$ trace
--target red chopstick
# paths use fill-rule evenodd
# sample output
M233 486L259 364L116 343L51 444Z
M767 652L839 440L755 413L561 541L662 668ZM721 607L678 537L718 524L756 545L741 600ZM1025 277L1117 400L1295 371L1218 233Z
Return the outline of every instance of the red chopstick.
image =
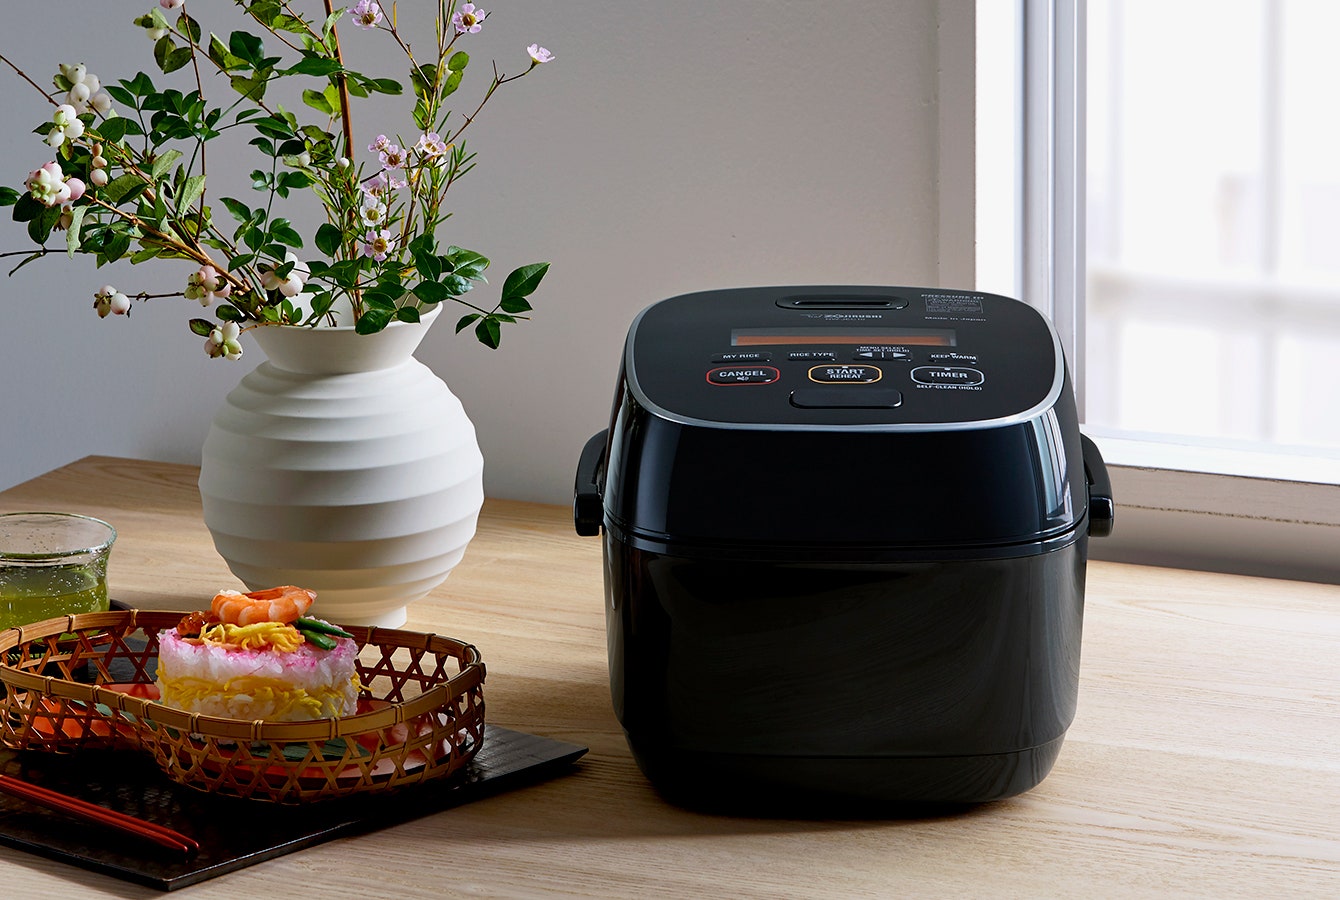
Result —
M197 841L174 830L121 813L35 785L12 776L0 774L0 791L21 798L38 805L90 821L106 825L126 833L141 837L186 855L194 855L200 848Z

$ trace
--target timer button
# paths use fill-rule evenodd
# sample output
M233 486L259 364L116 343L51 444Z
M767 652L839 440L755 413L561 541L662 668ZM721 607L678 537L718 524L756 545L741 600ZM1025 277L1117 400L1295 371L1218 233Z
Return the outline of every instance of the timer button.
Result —
M942 384L947 385L962 385L973 386L982 384L985 378L984 373L977 369L965 367L939 366L921 366L913 369L910 374L913 381L919 384L928 385Z
M779 370L771 366L730 366L711 369L706 374L706 380L712 385L767 384L777 381L780 376Z

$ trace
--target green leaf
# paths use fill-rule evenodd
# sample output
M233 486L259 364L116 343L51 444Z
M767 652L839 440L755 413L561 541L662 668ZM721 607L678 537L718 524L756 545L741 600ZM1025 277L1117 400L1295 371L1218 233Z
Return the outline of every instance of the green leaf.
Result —
M473 289L473 285L470 279L454 274L445 276L440 283L445 287L450 296L460 296L468 292Z
M478 277L490 264L489 259L476 252L453 246L448 248L447 258L451 265L451 271L461 277L473 279Z
M263 41L258 37L247 32L235 31L230 34L228 48L231 53L255 67L259 66L263 61Z
M178 199L178 212L183 215L187 214L203 194L205 187L206 176L202 174L187 178L180 191L180 195Z
M300 248L304 245L301 237L296 230L286 224L271 223L271 234L275 240L290 247Z
M321 77L331 75L342 71L342 66L335 60L311 54L307 56L289 69L283 70L278 74L285 75L292 75L301 74Z
M66 230L66 252L70 258L74 258L76 252L79 248L79 226L83 224L83 214L87 212L87 206L73 206L70 210L70 225Z
M220 304L215 310L215 314L220 320L240 322L246 320L246 315L238 308L230 304Z
M207 337L215 326L209 320L197 318L189 319L188 325L191 331L196 334L203 337Z
M267 81L262 77L258 76L250 78L235 74L230 80L231 86L240 94L249 99L257 101L263 98Z
M417 323L420 321L420 315L417 309L411 306L397 308L395 315L396 319L404 322Z
M442 273L442 264L438 257L430 252L414 252L415 266L420 276L430 282L436 282Z
M141 176L133 173L128 173L115 178L100 190L97 196L106 203L113 205L118 205L137 196L145 190L147 186Z
M453 93L460 85L463 75L463 70L452 70L443 83L442 92L442 96L445 97Z
M355 324L355 333L364 335L378 332L384 329L390 322L395 315L394 311L382 308L374 308L366 311L359 317Z
M245 266L250 265L255 258L255 254L240 254L229 259L227 263L227 269L230 271L235 271Z
M111 239L105 243L99 255L100 259L105 262L114 262L124 256L129 249L130 243L130 236L121 232L113 235Z
M157 91L148 75L144 72L140 72L129 82L123 81L120 83L137 96L141 97L145 97L156 94Z
M38 201L29 193L25 192L18 197L12 216L15 222L29 222L39 216L46 207Z
M134 108L138 108L135 95L130 91L123 87L116 85L106 84L103 88L113 100L123 105Z
M282 187L290 189L302 189L310 186L315 183L313 179L305 173L300 171L289 171L285 172L280 172L277 177L277 184Z
M165 35L156 42L154 49L154 58L161 71L168 73L181 68L191 61L191 51L189 47L177 48L171 35Z
M502 295L503 299L527 297L537 288L547 271L550 264L546 262L523 266L515 270L507 277L502 289Z
M333 83L328 85L324 92L325 99L335 113L333 114L338 114L342 107L342 102L339 90L337 85Z
M121 140L127 132L127 125L131 120L125 117L118 116L97 124L91 131L107 143L115 143Z
M317 230L314 240L317 249L327 256L334 258L343 241L343 235L339 228L331 223L324 223Z
M412 289L412 293L422 302L431 304L440 302L453 295L443 283L436 281L422 281Z
M521 297L503 297L500 302L500 307L504 312L511 313L520 313L532 310L532 307L528 301Z
M199 43L202 36L202 32L200 24L183 12L179 17L176 24L176 28L178 32L188 37L193 43Z
M285 119L274 116L270 116L263 119L258 119L252 123L257 131L272 138L283 141L295 137L293 126Z
M437 71L436 65L428 64L411 69L411 84L417 96L426 98L430 91L436 79Z
M324 93L309 89L305 89L302 93L302 99L305 104L329 116L335 116L335 110L326 97Z
M466 328L474 322L482 317L480 313L471 313L461 318L457 323L455 327L456 334L460 332Z
M227 72L235 71L248 68L246 61L231 53L226 45L215 35L211 33L208 49L208 54L211 60L220 68Z
M150 175L152 179L156 181L162 178L174 163L182 157L182 152L175 149L167 149L154 158L150 170Z
M87 206L73 206L71 213L71 220L67 229L66 240L68 256L72 258L79 249L80 245L80 232L83 218L88 208Z
M399 295L377 290L368 290L363 292L363 299L366 306L374 309L395 310Z
M188 65L192 60L192 50L188 47L183 47L175 50L168 55L163 72L169 72L174 71Z
M20 195L18 191L12 188L5 186L0 186L0 206L8 206L16 204L19 199Z
M235 199L226 197L219 200L239 222L245 223L251 220L253 212L247 205Z
M464 51L456 51L449 59L447 63L449 70L459 72L464 70L469 62L469 55Z
M478 340L491 349L497 349L500 343L501 335L501 327L498 321L492 317L486 316L479 321L475 328L475 333Z
M366 87L375 92L390 95L400 95L404 89L401 83L393 79L387 78L378 78L376 79L369 79L362 82Z

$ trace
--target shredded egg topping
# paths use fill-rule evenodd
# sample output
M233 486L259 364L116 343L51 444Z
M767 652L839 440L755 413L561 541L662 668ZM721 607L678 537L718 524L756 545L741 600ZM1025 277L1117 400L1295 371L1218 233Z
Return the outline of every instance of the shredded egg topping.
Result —
M262 622L243 626L224 623L203 626L199 638L202 642L240 649L252 650L271 649L281 652L291 652L298 649L306 640L292 624L273 622Z
M225 698L221 702L236 706L238 710L230 710L228 714L243 716L247 714L247 708L258 705L267 709L267 718L283 720L296 710L303 710L308 717L339 714L345 691L340 686L324 687L310 691L295 687L281 680L259 676L247 676L231 679L223 684L191 676L165 677L160 667L158 673L160 688L163 693L162 700L170 705L185 706ZM357 678L350 681L357 687Z

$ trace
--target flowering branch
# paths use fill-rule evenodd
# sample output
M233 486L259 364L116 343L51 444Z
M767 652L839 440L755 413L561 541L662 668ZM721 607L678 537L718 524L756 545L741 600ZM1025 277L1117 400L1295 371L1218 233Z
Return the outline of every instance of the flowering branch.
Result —
M548 263L521 266L506 277L497 303L476 303L465 296L484 279L488 258L453 244L440 249L435 232L452 214L442 210L446 191L475 164L461 137L496 91L554 57L536 44L527 48L531 66L517 75L503 76L496 65L483 98L444 141L450 111L443 104L462 84L470 54L455 48L481 32L488 15L471 3L439 0L435 62L420 65L398 27L373 0L359 0L347 13L365 31L386 33L406 55L417 141L379 136L368 146L372 157L356 164L352 100L376 94L396 96L406 92L400 82L352 71L345 66L333 0L323 0L325 20L311 21L288 0L233 0L295 57L269 56L261 37L238 30L224 38L206 31L186 11L184 0L159 0L158 7L134 20L153 42L153 59L164 76L191 65L191 87L184 91L155 84L145 73L105 86L82 65L62 65L54 78L56 93L45 90L3 54L0 59L56 108L43 129L56 158L29 173L21 191L0 186L0 206L9 206L36 246L15 269L50 253L49 236L63 232L66 253L93 254L99 265L127 258L134 264L160 258L189 260L198 266L180 293L124 293L107 284L94 293L98 315L128 315L133 303L175 295L198 301L217 318L189 320L210 356L237 358L241 331L267 324L314 324L332 319L337 300L345 300L358 332L375 332L394 321L416 322L421 312L449 299L467 309L456 330L472 326L479 341L496 348L502 325L524 319ZM218 195L206 175L206 143L239 126L255 132L249 142L268 162L251 173L252 188L266 195L259 203ZM309 189L323 205L327 219L309 239L322 258L298 259L307 242L279 212L281 203ZM292 76L310 79L302 103L326 115L325 127L301 122L295 114L263 99L271 82ZM209 61L239 96L231 103L213 107L206 99L201 59ZM231 234L216 217L211 197L234 219ZM341 135L328 132L338 117Z

